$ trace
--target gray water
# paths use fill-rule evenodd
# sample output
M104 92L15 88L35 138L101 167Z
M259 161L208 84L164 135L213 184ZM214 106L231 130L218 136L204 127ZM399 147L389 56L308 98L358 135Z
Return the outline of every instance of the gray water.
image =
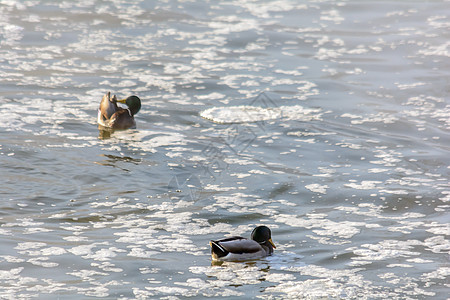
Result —
M81 299L100 298L119 299L251 298L274 299L447 299L449 290L450 113L449 96L450 60L450 1L190 1L0 0L0 299ZM273 256L244 263L211 264L208 241L228 235L249 236L252 229L261 223L270 227L277 248ZM144 102L136 119L137 129L110 133L98 131L96 120L98 104L107 90L122 98L136 93Z

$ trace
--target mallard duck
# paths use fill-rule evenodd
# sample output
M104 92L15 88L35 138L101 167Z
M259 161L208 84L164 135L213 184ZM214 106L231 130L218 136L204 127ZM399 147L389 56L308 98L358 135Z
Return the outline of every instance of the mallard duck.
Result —
M210 241L212 260L228 261L237 261L260 258L272 254L274 248L276 248L271 238L271 230L265 226L258 226L252 231L250 240L239 236L235 236L214 241Z
M107 92L103 97L100 104L98 114L98 124L107 128L116 129L121 129L136 128L136 123L134 117L135 114L137 114L141 107L141 103L140 99L136 96L131 96L125 99L118 100L116 96L111 97L111 93ZM126 109L117 106L117 102L126 104L129 107Z

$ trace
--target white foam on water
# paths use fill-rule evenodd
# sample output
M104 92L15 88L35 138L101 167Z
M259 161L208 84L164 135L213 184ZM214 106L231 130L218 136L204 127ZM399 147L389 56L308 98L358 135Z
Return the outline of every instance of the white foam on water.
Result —
M218 1L210 6L200 6L193 1L135 2L120 0L99 4L95 1L3 1L0 10L0 76L1 88L0 111L2 181L3 209L0 232L3 247L0 297L15 299L43 298L49 295L76 295L80 297L193 298L367 298L442 297L449 268L438 264L449 251L448 226L445 216L450 198L445 161L447 132L450 127L450 109L444 94L449 42L444 38L449 24L444 3L405 5L399 2L395 9L378 5L319 1L303 4L288 0L262 1ZM210 266L208 241L216 237L238 235L247 236L258 223L270 225L277 248L273 256L254 261ZM98 103L107 90L126 95L134 93L146 100L137 118L137 129L113 133L109 139L99 140L96 122ZM188 173L199 180L185 183L178 191L168 191L168 181L180 172ZM250 102L263 91L277 96L271 103ZM250 137L251 142L239 149L239 143ZM199 115L219 125L199 119Z
M284 106L272 108L266 108L254 106L241 106L219 107L215 107L205 110L200 113L200 116L214 122L223 124L242 123L248 123L265 121L278 119L297 120L302 120L304 121L320 119L321 118L320 109L307 109L299 105L295 105L293 106Z

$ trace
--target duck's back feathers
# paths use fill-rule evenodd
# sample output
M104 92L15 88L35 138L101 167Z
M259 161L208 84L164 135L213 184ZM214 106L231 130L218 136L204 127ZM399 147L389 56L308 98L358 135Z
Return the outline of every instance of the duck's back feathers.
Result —
M257 252L261 249L260 245L256 242L252 240L247 239L240 237L234 237L231 239L225 239L217 241L221 246L229 252L240 254L241 253L252 253Z
M114 113L111 117L109 121L109 127L110 127L114 129L122 129L135 128L136 124L135 120L128 109L119 108L119 110Z
M268 248L261 245L257 242L253 240L246 239L242 237L235 236L232 237L214 241L210 241L212 258L215 260L234 261L253 259L263 257L272 253Z

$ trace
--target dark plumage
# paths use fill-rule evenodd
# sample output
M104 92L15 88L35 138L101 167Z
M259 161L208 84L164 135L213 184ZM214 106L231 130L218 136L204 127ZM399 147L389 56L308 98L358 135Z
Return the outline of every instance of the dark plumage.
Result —
M271 232L269 228L265 226L257 226L252 232L250 240L239 236L235 236L214 241L210 241L212 260L232 261L237 261L260 258L272 254L275 246L271 239Z
M136 123L134 117L134 115L138 113L141 107L141 103L140 99L136 96L131 96L125 99L118 100L115 95L112 98L110 92L108 92L102 99L99 107L98 116L98 124L107 128L116 129L121 129L136 128ZM129 107L126 109L122 108L117 105L117 102L124 103Z

